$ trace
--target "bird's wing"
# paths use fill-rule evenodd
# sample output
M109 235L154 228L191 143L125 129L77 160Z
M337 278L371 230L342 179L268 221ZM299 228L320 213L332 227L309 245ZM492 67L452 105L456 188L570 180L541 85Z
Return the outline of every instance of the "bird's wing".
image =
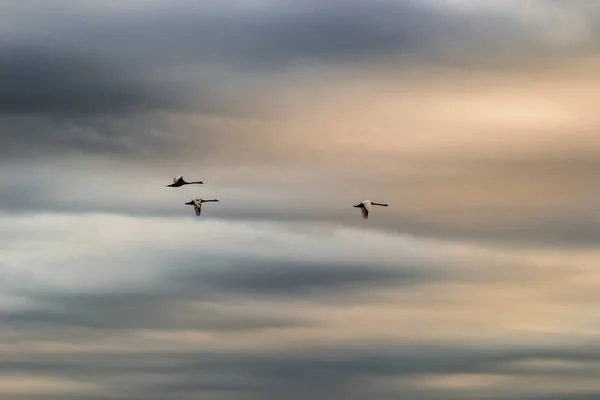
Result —
M173 180L173 183L177 183L181 178L182 180L182 175L178 175L180 176L176 176Z
M362 202L364 208L367 212L371 211L372 207L372 202L370 200L366 200Z
M361 207L360 210L361 208L362 215L364 219L367 219L368 217L369 211L365 208L367 207Z

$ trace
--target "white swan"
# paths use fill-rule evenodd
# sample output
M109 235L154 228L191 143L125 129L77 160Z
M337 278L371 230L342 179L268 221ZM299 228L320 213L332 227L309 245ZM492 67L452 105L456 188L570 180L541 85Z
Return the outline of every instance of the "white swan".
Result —
M201 181L188 182L184 180L182 175L178 175L180 176L176 176L173 180L173 183L169 185L166 186L169 187L180 187L184 185L197 184L203 184L203 182Z
M373 202L369 200L364 200L358 204L353 206L361 209L362 215L364 219L367 219L370 211L371 211L372 207L371 208L372 205L389 207L388 206L390 205L386 204Z
M204 200L199 198L195 198L197 199L192 199L191 201L184 203L187 205L193 205L197 216L201 216L201 207L202 203L207 202L219 202L219 200L217 199Z

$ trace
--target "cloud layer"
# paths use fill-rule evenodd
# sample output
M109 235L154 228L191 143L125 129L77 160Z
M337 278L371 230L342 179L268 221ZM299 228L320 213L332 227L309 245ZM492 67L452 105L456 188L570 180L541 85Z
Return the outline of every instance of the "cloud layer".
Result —
M590 399L599 397L598 294L599 185L595 185L599 159L597 98L600 7L591 2L535 1L299 1L237 0L200 2L61 0L54 2L0 0L0 360L0 397L20 400L91 399L386 399ZM374 210L366 222L352 205L366 198L392 205ZM184 203L193 197L218 198L221 202L205 205L201 219ZM178 174L206 185L173 189L164 187Z

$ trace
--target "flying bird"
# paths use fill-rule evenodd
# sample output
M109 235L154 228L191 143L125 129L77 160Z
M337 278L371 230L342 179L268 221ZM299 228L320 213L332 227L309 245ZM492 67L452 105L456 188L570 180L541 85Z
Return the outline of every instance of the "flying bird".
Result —
M204 200L199 198L195 198L197 199L192 199L191 201L184 203L187 205L193 205L197 216L201 216L201 207L202 203L207 202L219 202L219 200L217 199Z
M354 206L352 207L360 208L364 219L367 219L370 211L371 211L372 207L371 208L372 205L388 207L390 205L386 204L373 202L369 200L365 200Z
M203 184L203 182L202 181L188 182L184 180L182 175L178 175L180 176L176 176L173 180L173 183L169 185L166 186L169 187L180 187L184 185L197 184Z

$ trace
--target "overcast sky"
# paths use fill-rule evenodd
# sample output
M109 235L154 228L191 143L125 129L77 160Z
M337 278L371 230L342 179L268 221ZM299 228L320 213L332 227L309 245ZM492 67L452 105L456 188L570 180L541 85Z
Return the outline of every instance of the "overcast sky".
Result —
M579 400L600 398L600 249L600 139L600 3L584 0L179 0L0 0L0 398L20 400L165 400L394 399L429 400ZM351 206L364 199L389 203L391 207L375 209L367 221ZM184 203L194 197L218 198L221 202L205 204L201 219ZM165 188L179 174L206 185Z

